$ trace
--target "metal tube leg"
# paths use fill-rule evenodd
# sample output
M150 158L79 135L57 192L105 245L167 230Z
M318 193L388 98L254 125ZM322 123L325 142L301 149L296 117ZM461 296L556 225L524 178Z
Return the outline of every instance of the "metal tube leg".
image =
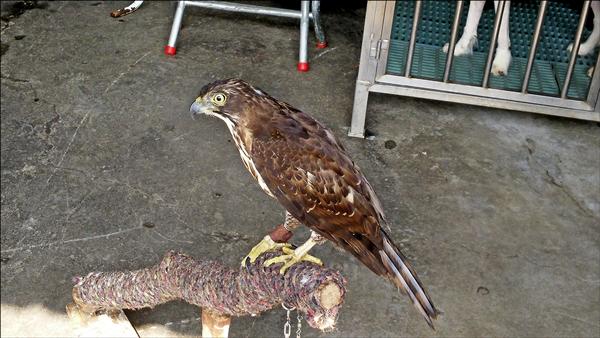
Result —
M316 48L326 48L327 44L320 20L320 1L312 1L311 5L311 9L315 34L317 41Z
M306 72L309 70L309 66L307 56L308 33L309 25L309 12L310 2L306 0L301 2L301 9L300 32L300 40L299 57L299 61L297 66L297 70L301 72Z
M179 1L177 7L173 21L173 23L168 43L165 47L164 51L166 55L176 55L176 42L181 25L184 12L185 8L185 1Z
M352 137L364 138L364 132L365 126L366 114L370 83L368 81L364 81L358 80L356 83L354 102L351 125L350 130L348 135Z

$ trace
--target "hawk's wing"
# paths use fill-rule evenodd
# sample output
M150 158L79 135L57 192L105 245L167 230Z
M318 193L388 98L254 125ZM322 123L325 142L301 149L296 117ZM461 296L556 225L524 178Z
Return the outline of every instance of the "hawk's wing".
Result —
M371 269L380 275L386 272L376 249L380 249L383 245L379 225L386 222L381 204L370 185L358 167L349 157L334 136L332 132L308 115L282 103L282 113L273 115L271 121L251 129L255 131L251 148L251 157L263 180L282 205L299 221L335 243L351 252Z
M395 246L384 230L380 226L385 220L381 205L368 181L335 138L332 132L308 115L280 102L281 110L273 114L270 121L260 121L262 125L256 125L251 128L254 134L252 138L251 155L254 165L271 192L285 208L289 212L302 223L351 253L376 274L390 278L398 287L405 291L431 327L437 312L416 274L400 251Z

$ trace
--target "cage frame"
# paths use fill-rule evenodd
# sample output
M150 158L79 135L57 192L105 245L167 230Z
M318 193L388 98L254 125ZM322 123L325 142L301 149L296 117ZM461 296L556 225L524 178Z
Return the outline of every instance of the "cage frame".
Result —
M546 14L547 0L541 0L521 91L488 88L489 72L495 48L491 45L481 86L453 83L448 79L453 60L453 55L464 0L458 0L451 28L450 40L443 79L439 80L420 79L410 76L411 60L415 49L417 28L423 0L415 0L415 9L405 71L403 75L387 73L388 56L396 5L396 1L369 1L367 5L358 76L356 81L355 94L349 136L363 138L367 111L368 97L370 93L381 93L505 109L600 122L600 105L598 101L600 94L600 56L596 60L594 70L585 100L571 99L567 97L570 82L582 37L585 19L590 9L591 0L585 1L581 12L567 69L566 77L560 96L556 97L526 92L537 46L540 39L543 20ZM500 22L506 0L501 0L498 10L495 15L495 23ZM492 43L498 35L500 26L495 24L492 36Z

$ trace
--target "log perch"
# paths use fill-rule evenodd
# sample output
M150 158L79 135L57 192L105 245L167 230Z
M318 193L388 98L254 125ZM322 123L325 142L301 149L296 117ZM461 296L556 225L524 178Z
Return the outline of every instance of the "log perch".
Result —
M67 309L71 314L75 310L88 314L92 314L101 311L113 311L123 309L137 309L155 306L172 300L181 299L202 308L203 327L209 321L220 323L212 329L214 334L225 328L224 334L226 337L229 317L257 315L283 303L288 307L293 307L302 312L311 327L326 331L333 329L346 292L346 282L339 272L310 263L304 262L292 266L283 276L279 274L279 263L265 268L263 261L281 254L280 252L269 252L262 255L252 264L245 267L235 268L227 267L218 262L209 260L197 261L187 255L169 250L159 264L141 270L118 272L93 272L83 277L74 277L75 286L72 291L74 304L70 304Z

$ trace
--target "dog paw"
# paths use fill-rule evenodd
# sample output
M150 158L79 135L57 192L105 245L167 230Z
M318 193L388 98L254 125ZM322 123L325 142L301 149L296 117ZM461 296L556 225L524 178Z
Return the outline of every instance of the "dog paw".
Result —
M477 36L474 35L469 37L463 37L456 43L454 52L454 56L469 55L473 53L473 48L477 43ZM442 48L444 53L448 53L449 47L449 43L446 43Z
M502 76L507 75L508 69L510 65L511 59L512 58L510 50L506 49L501 50L497 50L492 66L491 73L495 76Z
M587 55L593 52L594 48L595 48L593 44L582 43L580 46L578 53L579 56L582 56ZM573 47L573 43L570 43L567 48L567 50L570 54L572 51Z
M465 55L469 55L473 53L473 47L476 45L477 41L477 36L473 35L474 36L467 37L463 37L457 42L454 53L455 56Z

